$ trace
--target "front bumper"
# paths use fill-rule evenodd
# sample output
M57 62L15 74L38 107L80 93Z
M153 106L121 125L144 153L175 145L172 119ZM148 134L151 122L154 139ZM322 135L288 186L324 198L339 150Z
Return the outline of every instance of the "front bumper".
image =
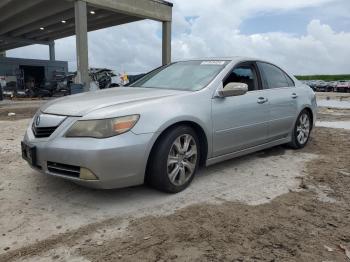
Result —
M148 157L153 141L154 133L136 135L130 131L124 134L106 139L84 138L67 138L62 135L69 127L71 123L64 123L48 138L36 138L31 128L31 122L22 141L26 144L35 147L36 155L36 163L31 167L45 174L64 178L85 186L104 189L119 188L143 184ZM85 180L75 176L62 172L57 172L48 167L48 162L50 167L53 163L57 163L59 167L71 166L90 170L97 178L97 180ZM68 118L67 122L73 122L74 120Z

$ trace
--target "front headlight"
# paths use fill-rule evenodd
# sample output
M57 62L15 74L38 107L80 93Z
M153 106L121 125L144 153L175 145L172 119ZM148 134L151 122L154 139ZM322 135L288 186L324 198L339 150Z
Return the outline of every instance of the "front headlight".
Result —
M139 118L139 115L132 115L128 116L121 117L108 119L94 120L82 120L78 121L69 129L65 135L67 137L85 137L102 138L106 138L118 135L127 132L134 127L137 122Z

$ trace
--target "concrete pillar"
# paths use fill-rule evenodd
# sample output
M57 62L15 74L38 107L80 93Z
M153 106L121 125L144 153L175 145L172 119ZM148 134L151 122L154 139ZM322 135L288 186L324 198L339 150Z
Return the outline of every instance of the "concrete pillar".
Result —
M84 91L90 91L90 80L88 70L89 66L88 61L88 48L87 25L87 7L86 2L79 0L75 2L75 22L76 42L76 46L77 68L77 83L84 84Z
M171 61L171 21L164 21L166 22L162 22L162 64L165 65L170 63Z
M55 61L55 42L53 41L49 43L49 56L51 61Z

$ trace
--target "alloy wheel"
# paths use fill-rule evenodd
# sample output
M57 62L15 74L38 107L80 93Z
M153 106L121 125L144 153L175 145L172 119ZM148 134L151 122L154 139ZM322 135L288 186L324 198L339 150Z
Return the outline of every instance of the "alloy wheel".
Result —
M309 137L310 131L310 120L309 115L305 112L303 113L302 113L298 121L297 128L297 141L300 143L298 144L304 145L307 141Z
M171 183L177 186L181 186L185 184L191 177L194 173L196 168L198 155L196 141L191 135L187 134L183 134L175 139L170 149L167 162L167 167L168 177Z

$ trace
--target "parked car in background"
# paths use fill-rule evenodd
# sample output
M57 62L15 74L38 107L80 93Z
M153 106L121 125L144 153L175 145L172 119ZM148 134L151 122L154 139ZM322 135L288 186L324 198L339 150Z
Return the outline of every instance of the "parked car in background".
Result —
M200 165L209 165L267 148L282 144L287 144L296 149L304 147L307 143L316 118L316 100L314 92L278 66L261 60L234 57L229 58L201 59L175 62L152 71L128 87L113 88L70 96L51 101L40 108L31 121L22 142L22 155L34 169L46 174L70 180L82 185L99 188L117 188L142 184L146 182L159 190L175 193L183 190L191 183L197 170Z
M316 81L312 80L308 81L307 80L307 84L310 88L311 87L312 90L315 91L316 91Z
M316 91L321 92L328 92L332 90L329 90L329 86L327 82L323 81L317 81L315 85L316 89Z
M339 92L350 92L350 81L342 80L340 81L338 81L338 83L336 87L336 91Z
M335 92L336 88L338 84L338 81L331 81L329 82L328 83L328 89L329 91L327 92Z

